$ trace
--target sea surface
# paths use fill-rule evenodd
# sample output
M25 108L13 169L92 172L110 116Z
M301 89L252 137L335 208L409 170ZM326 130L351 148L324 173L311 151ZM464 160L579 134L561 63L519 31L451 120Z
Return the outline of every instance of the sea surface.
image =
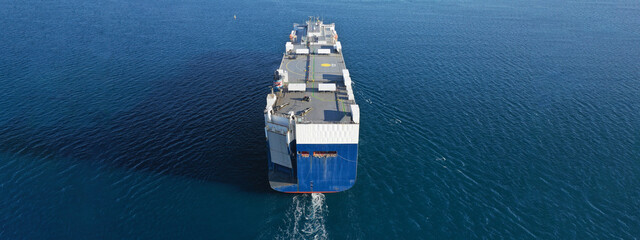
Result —
M516 239L640 239L640 2L635 0L601 1L516 0L460 1L363 1L195 0L18 1L0 0L0 239ZM267 155L262 111L274 71L279 65L293 22L303 22L311 15L335 22L362 115L357 182L353 188L343 193L306 195L282 194L270 189L267 180Z

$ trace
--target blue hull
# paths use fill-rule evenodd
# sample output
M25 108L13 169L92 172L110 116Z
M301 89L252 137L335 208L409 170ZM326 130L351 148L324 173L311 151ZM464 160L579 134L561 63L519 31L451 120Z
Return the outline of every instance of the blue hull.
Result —
M350 188L355 184L357 169L358 144L298 144L292 143L296 152L294 159L293 157L294 164L292 169L282 167L270 162L270 171L279 171L291 176L291 184L284 186L275 186L272 184L273 189L281 192L294 193L327 192L338 192L346 190Z

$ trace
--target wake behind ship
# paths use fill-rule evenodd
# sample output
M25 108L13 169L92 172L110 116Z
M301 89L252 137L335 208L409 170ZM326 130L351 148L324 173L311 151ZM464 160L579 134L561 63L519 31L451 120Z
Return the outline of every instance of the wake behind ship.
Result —
M342 47L335 29L335 24L325 24L317 18L311 18L304 24L294 24L280 67L274 72L274 86L268 95L265 111L265 132L269 154L269 184L274 190L291 193L336 192L347 190L355 184L356 176L359 134L360 112L354 98L351 79L342 55Z

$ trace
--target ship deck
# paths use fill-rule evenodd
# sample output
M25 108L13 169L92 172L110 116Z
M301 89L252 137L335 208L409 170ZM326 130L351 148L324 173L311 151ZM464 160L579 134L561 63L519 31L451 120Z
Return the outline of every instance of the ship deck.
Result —
M288 104L282 108L278 109L275 113L278 114L287 115L291 110L296 115L301 116L303 111L308 108L312 108L309 112L303 116L305 122L319 123L328 122L342 122L347 123L351 122L351 112L350 105L355 104L355 100L348 100L347 91L343 79L342 70L346 69L342 55L334 51L330 54L326 55L318 55L313 53L317 52L317 49L328 48L327 46L310 46L310 55L285 55L282 60L280 68L288 72L289 84L294 83L306 83L306 91L300 92L288 91L286 85L282 92L278 92L278 99L275 105L278 106ZM336 83L336 91L332 92L319 91L318 85L325 83ZM310 101L302 100L306 96L310 97ZM301 45L293 45L297 48Z

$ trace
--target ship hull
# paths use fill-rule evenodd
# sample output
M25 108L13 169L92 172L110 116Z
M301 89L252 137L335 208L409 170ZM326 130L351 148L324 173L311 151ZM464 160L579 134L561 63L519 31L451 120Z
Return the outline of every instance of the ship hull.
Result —
M282 192L291 193L336 192L345 191L352 187L355 183L357 171L358 144L296 144L295 169L292 174L298 182L296 184L287 186L273 187L274 190ZM336 152L335 155L326 156L328 152Z

